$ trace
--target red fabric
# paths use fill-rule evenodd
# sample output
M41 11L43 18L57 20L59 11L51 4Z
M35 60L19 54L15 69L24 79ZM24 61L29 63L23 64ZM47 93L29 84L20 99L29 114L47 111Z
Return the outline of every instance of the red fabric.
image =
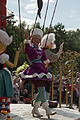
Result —
M3 97L1 97L0 98L0 102L2 102ZM5 102L7 102L7 97L4 97L5 98Z
M10 118L9 114L7 117L8 118Z
M10 104L10 102L7 102L8 107Z
M10 113L10 109L7 109L7 112Z
M7 97L5 97L5 102L7 102Z
M6 17L6 6L7 0L0 0L0 29L2 29L2 17ZM6 26L6 20L3 20L3 30L5 30Z
M29 98L25 98L26 101L30 101L30 99Z
M71 91L71 85L68 86L69 91ZM73 85L73 93L75 91L75 87Z
M29 104L31 100L29 98L25 98L24 100L26 104Z
M5 108L2 108L3 111L5 111Z

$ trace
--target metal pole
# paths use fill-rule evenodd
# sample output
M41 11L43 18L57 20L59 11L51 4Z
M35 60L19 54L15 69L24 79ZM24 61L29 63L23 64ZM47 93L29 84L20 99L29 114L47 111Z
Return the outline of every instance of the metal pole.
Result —
M62 65L60 63L60 78L59 91L59 108L61 108L61 93L62 81Z
M32 83L32 101L34 98L34 94L33 93L34 89L34 85Z
M73 62L71 63L72 65L72 74L71 87L71 107L72 109L73 101Z
M34 85L32 83L32 106L33 106L34 94Z
M54 96L53 92L54 88L54 73L52 73L52 102L54 100Z
M68 91L66 86L66 108L68 104Z

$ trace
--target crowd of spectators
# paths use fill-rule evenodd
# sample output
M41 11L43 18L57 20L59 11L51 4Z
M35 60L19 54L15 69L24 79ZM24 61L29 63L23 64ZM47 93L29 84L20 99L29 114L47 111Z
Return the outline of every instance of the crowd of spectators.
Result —
M14 103L23 103L28 104L32 102L32 85L30 84L25 84L25 85L24 89L21 89L20 84L21 79L17 76L13 75L13 83L14 93L12 97L11 98L11 102ZM65 103L64 104L66 103L66 91L67 89L68 97L68 103L70 106L71 94L71 79L73 78L69 77L67 78L64 76L62 76L62 80L61 95L61 103ZM77 108L79 105L79 75L77 72L77 74L73 79L73 104L76 104ZM54 101L58 101L59 103L59 88L60 78L60 74L56 75L54 75L54 90L53 88ZM48 101L49 100L51 100L52 94L51 89L52 91L51 86L52 85L47 85L46 89L47 93L46 93ZM34 91L34 99L37 93L37 88L35 88Z
M24 104L22 103L28 104L26 103L31 103L31 97L32 85L30 84L26 84L23 90L21 87L21 83L20 85L21 80L18 75L17 77L13 72L12 76L13 84L13 94L11 98L11 103L15 103L15 104L19 103Z

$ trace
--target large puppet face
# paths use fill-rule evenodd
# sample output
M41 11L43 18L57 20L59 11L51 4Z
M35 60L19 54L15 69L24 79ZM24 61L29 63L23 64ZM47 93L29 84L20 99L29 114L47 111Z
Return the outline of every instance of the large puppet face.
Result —
M56 44L52 41L49 41L51 42L47 45L49 49L55 49L56 48Z
M6 50L6 46L4 45L0 42L0 53L2 53Z
M33 44L37 46L38 46L41 41L41 36L37 35L33 35L32 40Z

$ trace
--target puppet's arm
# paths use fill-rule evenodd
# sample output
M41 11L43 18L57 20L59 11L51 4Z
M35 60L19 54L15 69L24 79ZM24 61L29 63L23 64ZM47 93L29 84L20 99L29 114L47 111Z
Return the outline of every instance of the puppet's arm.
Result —
M64 44L63 42L60 46L60 48L57 54L58 58L59 58L62 53L63 48L63 44Z
M5 61L7 62L5 64L9 67L13 69L13 68L17 66L19 56L20 52L20 47L17 52L16 50L15 60L14 58L14 64L9 61Z

